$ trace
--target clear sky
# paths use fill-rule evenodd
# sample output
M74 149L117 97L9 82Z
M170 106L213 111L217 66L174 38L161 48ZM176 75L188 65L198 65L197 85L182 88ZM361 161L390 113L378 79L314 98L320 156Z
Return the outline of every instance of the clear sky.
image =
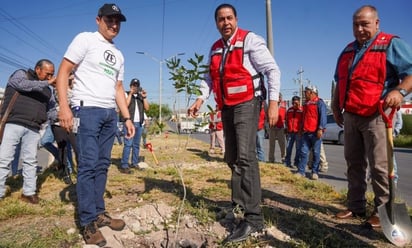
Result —
M381 22L381 30L398 35L412 45L412 0L372 0L368 1L358 0L314 0L310 1L298 0L271 0L275 58L281 70L281 90L285 99L289 99L299 90L296 81L300 77L297 73L302 67L304 86L309 82L319 87L320 96L325 99L330 99L331 86L337 58L344 46L354 39L352 33L352 14L360 5L371 4L377 6ZM148 92L149 101L159 103L159 78L160 62L179 53L185 53L181 58L183 63L188 66L186 61L196 53L207 56L212 43L220 37L214 23L214 9L223 2L232 3L238 10L239 27L252 31L266 38L266 0L133 0L120 0L116 2L128 20L122 24L120 35L114 41L125 57L125 90L129 89L129 81L136 76ZM36 1L14 0L3 2L0 6L0 29L2 34L0 44L0 87L4 88L11 73L18 68L32 68L39 58L49 58L56 64L56 72L67 46L78 32L97 30L95 19L98 9L106 1L84 0L61 1L51 0ZM178 102L165 64L162 68L163 74L162 104L168 103L172 109L174 101L178 103L179 108L185 107L183 102L184 96L180 96ZM147 52L147 56L135 52ZM213 104L211 99L208 104Z

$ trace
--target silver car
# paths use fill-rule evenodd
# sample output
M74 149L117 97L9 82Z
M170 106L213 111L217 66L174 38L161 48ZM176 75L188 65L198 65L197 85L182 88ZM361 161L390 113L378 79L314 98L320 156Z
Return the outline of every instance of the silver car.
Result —
M332 114L328 114L330 115L327 115L327 120L326 129L322 137L323 140L326 141L331 141L338 144L343 145L344 145L344 128L337 125Z

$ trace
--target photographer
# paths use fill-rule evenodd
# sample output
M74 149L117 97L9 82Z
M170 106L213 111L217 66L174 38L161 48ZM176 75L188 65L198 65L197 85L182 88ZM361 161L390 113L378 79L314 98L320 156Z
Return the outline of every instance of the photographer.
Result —
M130 85L130 91L127 95L126 101L128 106L129 111L131 120L135 127L135 136L129 139L125 138L120 170L121 173L127 174L131 174L133 172L129 169L138 167L140 148L140 140L142 135L143 129L142 125L144 121L144 111L147 111L149 108L149 104L146 98L148 93L140 87L140 81L136 78L131 80ZM129 158L131 148L132 150L132 162L129 167ZM123 121L127 121L124 118Z

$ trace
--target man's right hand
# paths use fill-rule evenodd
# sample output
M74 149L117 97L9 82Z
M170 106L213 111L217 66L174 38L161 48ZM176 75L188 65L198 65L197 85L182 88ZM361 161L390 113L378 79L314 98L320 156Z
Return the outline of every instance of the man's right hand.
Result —
M48 80L48 84L51 85L55 85L56 83L56 79L58 79L54 76L52 77Z
M341 110L333 109L333 115L336 123L339 127L343 127L344 123L343 116L341 112L339 111Z
M59 123L61 127L65 129L70 133L73 128L73 115L71 110L68 106L66 103L67 107L60 106L60 109L58 113Z
M198 98L188 110L187 114L189 115L187 116L196 117L198 114L198 112L203 103L203 100L199 98Z

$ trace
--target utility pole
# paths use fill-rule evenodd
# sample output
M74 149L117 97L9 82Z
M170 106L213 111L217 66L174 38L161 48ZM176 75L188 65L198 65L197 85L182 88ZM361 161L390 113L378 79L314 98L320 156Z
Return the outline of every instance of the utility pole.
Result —
M302 107L303 98L303 94L304 90L303 87L303 83L306 82L308 84L310 84L310 80L309 79L303 80L303 75L304 69L303 71L302 65L296 74L300 77L298 79L294 79L295 83L298 83L299 85L300 102L300 103Z
M267 39L267 46L272 55L273 57L274 55L274 50L273 39L272 20L271 4L271 0L266 0L266 15Z

